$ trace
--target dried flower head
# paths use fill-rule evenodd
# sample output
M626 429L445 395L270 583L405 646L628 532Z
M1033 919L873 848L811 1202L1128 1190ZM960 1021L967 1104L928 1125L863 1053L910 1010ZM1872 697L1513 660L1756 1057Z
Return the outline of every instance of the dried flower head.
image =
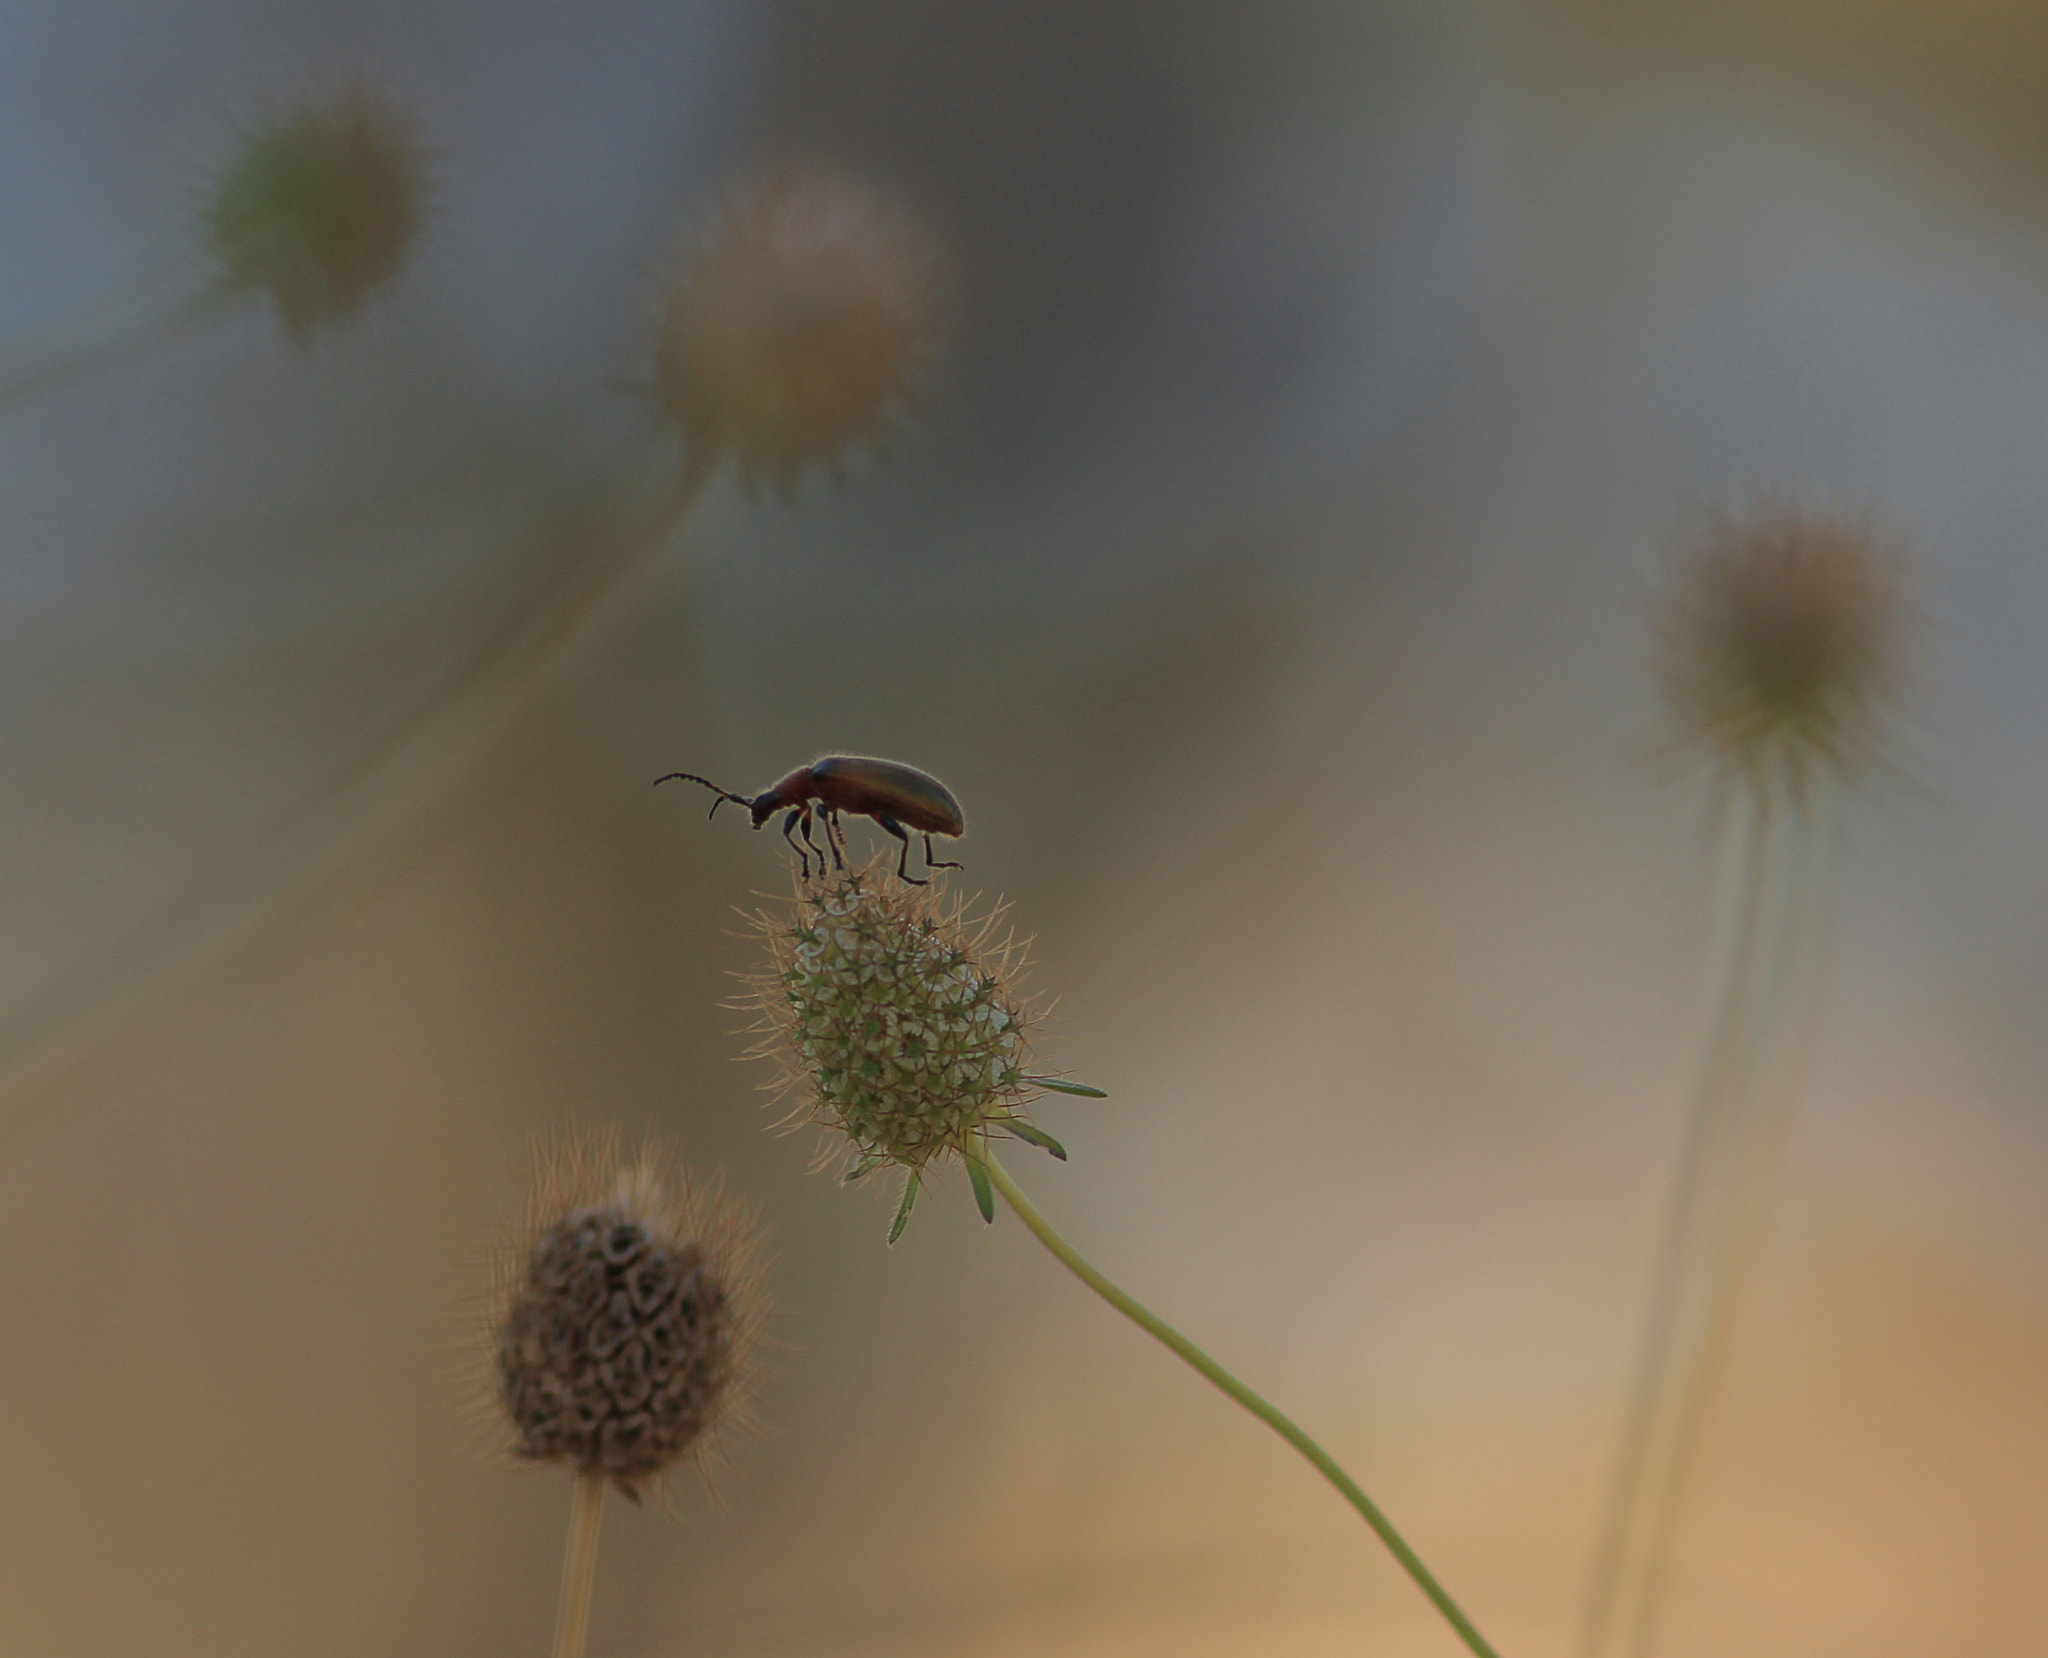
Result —
M385 99L357 85L330 100L268 119L254 131L214 185L203 214L227 286L268 292L293 338L304 341L315 329L344 321L401 269L423 217L427 167L409 122Z
M965 901L895 880L885 858L811 888L799 883L789 908L759 915L769 967L750 979L746 1005L761 1011L759 1055L780 1065L779 1091L797 1102L791 1117L808 1118L844 1134L853 1159L850 1180L888 1163L904 1167L909 1177L890 1240L899 1236L926 1170L953 1153L973 1156L991 1134L1008 1134L1065 1157L1057 1142L1022 1116L1026 1104L1049 1088L1092 1095L1097 1092L1029 1074L1029 1046L1037 1014L1018 994L1024 948L1001 928L1003 907L970 922ZM977 1196L989 1207L977 1173Z
M1761 787L1782 786L1799 799L1819 773L1845 774L1874 759L1881 748L1883 706L1900 678L1905 614L1894 560L1864 531L1776 506L1740 523L1716 517L1695 548L1660 621L1658 674L1681 735L1689 746Z
M765 479L786 493L814 462L838 467L856 442L880 448L895 410L911 402L944 328L946 308L938 245L905 211L860 179L831 168L784 171L725 201L712 232L682 258L660 301L655 348L655 395L703 465L729 450L749 488Z
M507 1449L521 1461L563 1463L580 1474L601 1473L630 1498L667 1475L686 1452L702 1467L714 1428L745 1417L751 1354L766 1312L754 1259L758 1233L751 1214L725 1204L719 1186L700 1191L671 1178L668 1161L647 1149L629 1163L621 1157L616 1134L575 1138L542 1152L525 1222L500 1251L483 1332L492 1382L491 1414L509 1433Z

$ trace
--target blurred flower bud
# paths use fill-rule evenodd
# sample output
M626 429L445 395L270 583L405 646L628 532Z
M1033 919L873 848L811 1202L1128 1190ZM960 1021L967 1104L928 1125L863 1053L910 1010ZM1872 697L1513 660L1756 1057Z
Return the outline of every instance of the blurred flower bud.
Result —
M1019 996L1023 949L1009 934L997 939L1002 909L970 923L965 904L885 875L886 857L818 888L799 887L789 909L759 917L769 956L768 970L748 980L764 1037L755 1052L779 1063L781 1091L798 1102L795 1113L844 1133L856 1160L851 1179L889 1162L906 1168L912 1181L897 1230L922 1171L949 1154L975 1150L992 1131L1012 1135L1064 1156L1056 1142L1021 1116L1022 1107L1046 1088L1063 1086L1026 1072L1035 1013Z
M526 1221L501 1252L485 1330L497 1412L510 1431L510 1451L522 1461L563 1463L579 1474L602 1473L628 1497L664 1477L686 1452L702 1456L713 1428L744 1413L751 1350L766 1312L753 1255L758 1235L751 1216L724 1204L720 1191L671 1193L662 1165L649 1153L626 1165L613 1135L544 1153Z
M425 193L425 161L409 124L393 105L357 86L328 101L269 119L257 127L214 185L203 212L215 256L228 287L263 290L273 299L289 333L301 343L316 329L345 321L399 271L420 227Z
M1716 518L1693 550L1659 622L1658 673L1683 742L1760 786L1782 785L1798 798L1818 773L1845 774L1875 759L1881 747L1883 706L1901 676L1905 613L1894 560L1866 532L1776 506L1743 523Z
M835 469L856 442L880 448L896 409L911 402L944 328L946 308L938 245L906 212L860 179L828 167L781 172L726 201L710 234L683 256L660 301L655 349L655 395L665 414L678 425L702 465L729 451L749 489L765 480L787 494L805 468L820 462Z

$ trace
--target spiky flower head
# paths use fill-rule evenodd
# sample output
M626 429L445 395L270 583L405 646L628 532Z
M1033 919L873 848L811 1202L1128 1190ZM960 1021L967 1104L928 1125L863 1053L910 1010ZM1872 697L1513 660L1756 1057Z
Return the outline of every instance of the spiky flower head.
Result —
M926 1171L954 1154L966 1156L985 1215L991 1211L977 1155L991 1134L1011 1135L1065 1157L1057 1142L1022 1115L1030 1100L1049 1089L1094 1095L1098 1092L1030 1074L1030 1045L1037 1012L1019 994L1024 948L1002 926L1002 906L971 920L966 901L896 879L885 858L815 885L798 884L790 906L758 917L768 956L767 969L750 977L747 1003L762 1013L757 1053L781 1067L778 1091L795 1102L791 1117L808 1117L844 1136L854 1180L887 1163L901 1166L909 1176L891 1239L899 1235Z
M856 443L881 448L894 414L913 400L945 327L947 307L939 246L908 212L863 180L834 167L781 170L726 199L709 234L682 255L660 301L655 348L655 393L662 410L680 427L699 465L729 451L749 488L765 480L787 494L806 467L824 463L836 471Z
M560 1462L579 1474L601 1473L629 1498L664 1478L685 1454L695 1454L701 1469L715 1427L744 1418L753 1350L766 1310L754 1257L759 1234L750 1213L725 1203L720 1185L699 1189L672 1174L672 1160L649 1148L627 1161L614 1134L572 1138L542 1151L525 1221L500 1249L483 1333L491 1382L491 1409L513 1456L525 1462Z
M331 98L266 119L252 131L212 188L202 214L226 286L263 291L273 300L288 332L301 343L317 329L343 322L398 273L415 239L425 210L426 164L409 121L387 100L358 84Z
M1876 759L1882 747L1884 709L1901 676L1905 615L1896 562L1866 530L1775 505L1741 521L1716 516L1694 546L1659 622L1658 674L1680 736L1688 747L1760 788L1782 788L1799 800L1819 775L1845 775Z

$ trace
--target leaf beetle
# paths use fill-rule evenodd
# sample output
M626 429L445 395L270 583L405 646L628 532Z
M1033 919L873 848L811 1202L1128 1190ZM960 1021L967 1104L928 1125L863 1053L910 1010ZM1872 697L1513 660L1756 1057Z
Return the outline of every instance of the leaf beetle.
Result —
M938 867L959 868L958 862L934 859L931 835L955 837L965 833L964 813L952 793L931 775L902 763L871 757L837 755L822 757L788 774L766 791L751 797L732 792L696 774L677 772L656 779L656 784L677 779L700 783L718 795L710 814L729 801L749 809L756 831L778 810L786 809L781 832L799 858L803 879L809 880L811 855L817 855L821 877L826 868L826 852L819 849L809 834L814 813L823 819L832 864L842 869L840 812L869 817L901 843L898 877L910 884L927 884L929 871ZM909 876L907 862L910 844L907 829L923 835L928 877Z

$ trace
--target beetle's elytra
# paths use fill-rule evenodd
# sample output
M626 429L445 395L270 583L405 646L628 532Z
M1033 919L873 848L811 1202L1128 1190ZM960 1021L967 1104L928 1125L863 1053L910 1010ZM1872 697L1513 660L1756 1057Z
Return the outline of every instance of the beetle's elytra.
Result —
M656 784L674 779L699 782L717 795L710 813L728 801L747 807L757 830L778 810L785 810L781 831L800 860L803 879L809 879L811 856L816 855L822 875L828 851L833 865L843 870L841 812L868 817L901 842L898 877L912 884L926 884L927 879L908 875L909 829L923 835L928 871L940 867L959 868L959 863L933 858L932 834L956 837L965 832L964 814L957 800L941 782L921 770L895 761L863 756L826 756L792 772L764 792L751 797L727 790L696 774L676 772L657 779ZM823 819L828 848L820 850L809 834L814 813Z

